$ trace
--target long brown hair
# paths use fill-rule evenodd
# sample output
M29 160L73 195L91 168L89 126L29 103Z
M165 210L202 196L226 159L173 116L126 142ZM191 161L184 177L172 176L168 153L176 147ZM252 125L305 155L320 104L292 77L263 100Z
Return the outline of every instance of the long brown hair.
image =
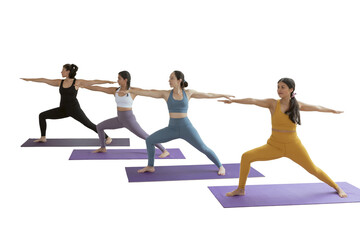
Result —
M293 89L290 96L290 104L289 109L284 113L288 115L290 120L294 123L301 125L300 112L299 105L294 93L295 89L295 82L293 79L289 78L281 78L278 82L278 83L281 82L285 83L289 88L289 89Z

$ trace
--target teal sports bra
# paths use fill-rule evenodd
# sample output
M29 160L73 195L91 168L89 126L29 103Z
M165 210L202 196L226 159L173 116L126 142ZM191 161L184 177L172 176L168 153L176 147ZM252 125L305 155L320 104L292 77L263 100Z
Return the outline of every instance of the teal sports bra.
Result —
M171 90L169 97L167 101L167 102L169 113L187 113L188 107L188 99L186 94L184 90L182 90L183 92L183 99L181 100L175 100L173 97L173 90Z

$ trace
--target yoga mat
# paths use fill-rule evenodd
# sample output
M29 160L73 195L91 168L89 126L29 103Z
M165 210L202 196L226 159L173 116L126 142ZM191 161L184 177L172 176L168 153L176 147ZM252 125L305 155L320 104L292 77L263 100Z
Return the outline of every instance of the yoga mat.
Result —
M360 189L357 188L345 182L344 181L337 184L348 194L348 198L340 198L334 189L324 183L313 183L291 184L261 185L250 185L246 186L246 196L239 196L229 197L225 196L226 193L235 190L238 186L215 186L209 187L210 190L224 208L243 207L269 206L292 205L320 204L339 203L360 202Z
M47 139L47 142L43 143L38 143L32 142L37 139L35 139L29 138L25 143L20 146L23 147L68 147L89 146L98 146L100 145L99 140L98 138L84 138L58 139ZM130 146L130 140L127 138L114 138L113 140L112 138L112 143L106 146Z
M214 165L200 165L178 166L157 166L154 173L139 173L136 171L143 167L126 167L126 171L128 178L129 182L137 182L160 181L165 181L188 180L213 179L238 178L239 174L240 164L239 163L235 164L222 164L226 170L226 176L220 176L217 174L218 168ZM263 175L254 169L252 167L249 174L249 177L263 177Z
M109 160L132 159L148 159L147 150L145 149L107 149L107 152L103 153L92 153L95 149L91 150L87 149L86 150L82 149L74 149L69 159L70 160ZM186 159L180 150L181 149L166 149L171 154L163 159ZM156 149L155 158L157 158L162 152L158 149Z

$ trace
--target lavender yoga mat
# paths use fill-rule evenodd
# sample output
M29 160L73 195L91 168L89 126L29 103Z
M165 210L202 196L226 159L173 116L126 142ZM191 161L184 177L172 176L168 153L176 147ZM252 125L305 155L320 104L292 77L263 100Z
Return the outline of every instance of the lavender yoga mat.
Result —
M99 140L98 138L81 138L59 139L47 139L47 142L43 143L38 143L32 142L37 139L35 139L29 138L25 143L20 146L23 147L68 147L89 146L98 146L100 145ZM130 140L127 138L114 138L113 140L112 138L112 143L106 146L130 146Z
M241 196L229 197L225 196L226 193L235 190L238 186L215 186L209 187L210 190L224 208L243 207L269 206L290 205L322 204L335 203L339 203L360 202L360 189L357 188L345 182L344 181L337 184L348 194L348 198L340 198L334 189L323 183L313 183L291 184L261 185L250 185L246 186L246 196Z
M71 154L69 160L109 160L132 159L146 159L148 158L146 149L107 149L107 152L103 153L91 153L96 149L89 150L91 149L75 149ZM167 148L170 155L165 158L160 159L185 159L184 153L183 155L179 148ZM156 149L155 154L155 158L159 159L159 156L162 152L158 149Z
M74 149L69 159L70 160L108 160L131 159L147 159L148 157L146 149L109 149L104 153L92 153L95 149L91 150L87 149L86 150L82 149ZM180 150L181 149L166 149L170 154L169 156L162 159L186 159ZM158 149L156 149L155 158L157 158L162 152Z
M239 178L239 174L240 164L239 163L235 164L222 164L226 170L226 176L220 176L217 174L218 168L214 165L199 165L177 166L157 166L154 173L137 173L137 170L141 169L141 167L126 167L126 171L128 178L129 182L138 182L161 181L191 180L212 179ZM248 177L265 177L260 173L252 168L251 169Z

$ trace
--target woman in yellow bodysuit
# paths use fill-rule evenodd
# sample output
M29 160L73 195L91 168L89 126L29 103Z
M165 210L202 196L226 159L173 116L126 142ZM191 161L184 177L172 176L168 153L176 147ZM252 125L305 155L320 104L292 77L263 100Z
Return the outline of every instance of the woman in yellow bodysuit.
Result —
M329 112L338 114L343 112L330 109L320 106L315 106L299 102L295 99L295 82L289 78L283 78L278 81L278 94L281 100L269 99L262 100L249 98L245 99L219 100L220 102L229 103L252 104L269 109L272 116L272 134L267 143L267 144L246 152L242 156L240 170L239 185L237 189L232 192L227 193L226 196L245 195L245 186L251 163L257 161L265 161L285 157L289 158L322 181L335 189L340 197L347 197L347 194L324 172L316 166L315 166L301 142L296 133L296 125L301 124L299 111L310 111Z

